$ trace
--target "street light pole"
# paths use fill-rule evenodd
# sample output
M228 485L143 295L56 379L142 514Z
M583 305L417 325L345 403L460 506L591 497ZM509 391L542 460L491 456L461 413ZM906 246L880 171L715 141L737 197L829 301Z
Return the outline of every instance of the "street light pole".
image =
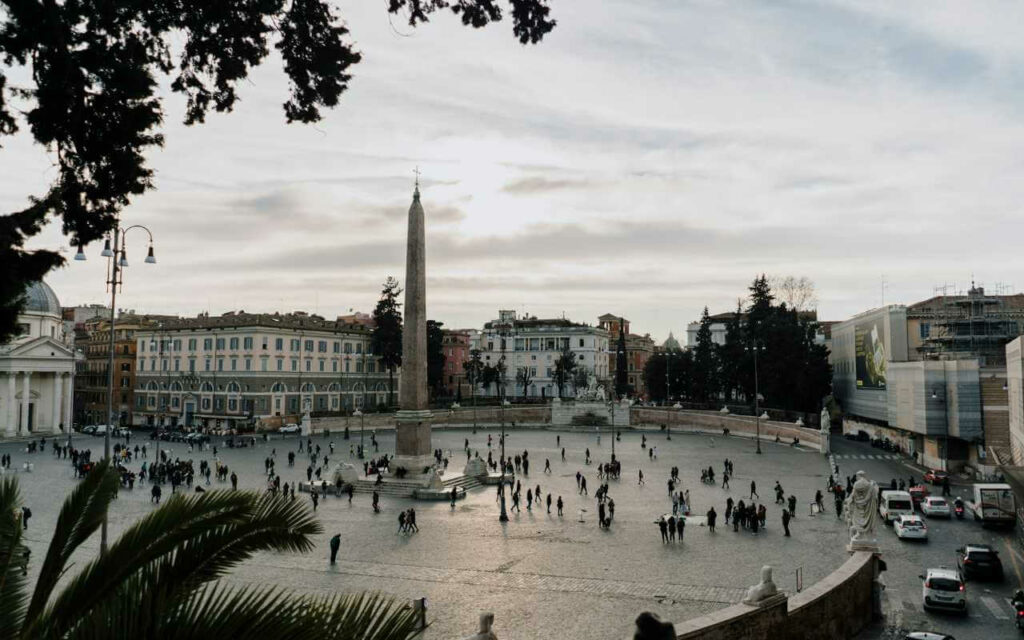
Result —
M755 405L756 427L756 453L761 455L760 426L759 391L758 368L758 346L755 342L754 349L754 365L755 387Z
M107 284L111 293L108 351L107 392L107 416L104 435L104 460L110 460L110 438L113 420L114 386L114 367L116 320L116 294L123 281L123 269L128 267L126 252L126 235L128 231L138 228L146 231L149 237L149 247L145 263L152 264L156 262L153 249L153 236L150 230L142 225L133 225L123 229L116 222L113 229L113 241L108 237L101 255L110 259ZM107 552L108 518L105 511L101 526L101 555ZM75 260L86 260L85 255L80 244Z

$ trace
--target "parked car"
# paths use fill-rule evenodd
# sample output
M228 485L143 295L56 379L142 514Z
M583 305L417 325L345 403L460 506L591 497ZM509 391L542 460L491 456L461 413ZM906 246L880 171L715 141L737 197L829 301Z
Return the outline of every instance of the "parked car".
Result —
M81 429L81 433L91 435L95 433L98 425L87 425Z
M928 534L926 525L921 517L916 515L901 515L893 522L893 529L898 538L905 539L927 540Z
M856 435L856 440L862 442L870 442L871 438L870 434L867 431L859 430Z
M289 423L280 428L279 433L284 434L297 434L301 432L301 427L297 424L293 423Z
M957 549L957 566L965 579L975 579L1001 581L1005 578L1002 564L997 552L991 546L984 544L969 544Z
M925 609L940 609L956 611L967 615L967 600L965 584L958 571L944 568L927 569L926 575L919 576L923 581L923 605Z
M936 469L931 469L925 473L923 477L924 482L934 485L942 484L943 481L949 477L948 472Z
M91 433L94 435L104 435L108 429L107 425L96 425L95 429Z
M928 496L920 505L921 512L928 517L938 517L951 518L951 511L949 502L944 497Z

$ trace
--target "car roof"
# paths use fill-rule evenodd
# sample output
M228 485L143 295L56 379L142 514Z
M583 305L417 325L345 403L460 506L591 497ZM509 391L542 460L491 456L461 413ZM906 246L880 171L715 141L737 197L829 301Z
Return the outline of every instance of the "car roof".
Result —
M921 516L914 514L903 514L898 517L899 520L906 520L908 521L921 520Z
M928 568L926 574L927 576L934 577L948 578L951 579L960 580L960 575L956 570L944 568Z
M964 547L966 551L977 551L996 552L990 545L986 544L965 544Z
M926 501L931 502L933 501L938 502L945 502L946 498L939 496L928 496L927 498L926 496Z

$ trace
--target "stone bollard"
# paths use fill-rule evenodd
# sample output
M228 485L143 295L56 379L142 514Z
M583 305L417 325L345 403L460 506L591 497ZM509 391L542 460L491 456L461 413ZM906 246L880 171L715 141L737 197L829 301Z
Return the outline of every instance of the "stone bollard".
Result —
M636 618L636 631L634 635L634 640L675 640L676 636L675 630L672 622L663 622L657 614L649 612L643 612Z
M475 634L466 638L465 640L497 640L497 637L492 628L494 620L494 614L489 612L480 613L479 624L479 631Z

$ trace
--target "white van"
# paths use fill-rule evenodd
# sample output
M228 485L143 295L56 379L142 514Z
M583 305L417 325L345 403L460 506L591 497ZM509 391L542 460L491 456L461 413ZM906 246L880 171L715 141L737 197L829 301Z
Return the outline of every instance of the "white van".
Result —
M881 492L881 497L879 505L879 513L888 525L902 515L914 515L913 505L911 496L909 492L904 491L885 490Z

